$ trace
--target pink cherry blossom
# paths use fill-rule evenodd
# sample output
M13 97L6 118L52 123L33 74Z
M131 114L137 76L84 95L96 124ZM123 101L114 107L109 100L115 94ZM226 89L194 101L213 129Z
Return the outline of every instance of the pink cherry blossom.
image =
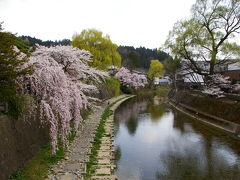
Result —
M145 76L142 76L136 73L132 73L127 69L123 67L118 70L118 71L115 75L115 77L119 79L123 85L129 86L135 89L137 89L143 87L147 84L147 80Z
M33 52L28 63L24 65L25 67L29 66L33 66L34 70L34 73L18 79L19 81L23 92L27 92L35 96L35 98L38 103L41 123L49 128L49 133L53 149L53 153L55 153L57 148L57 140L60 138L66 146L67 144L66 138L71 130L70 122L73 122L75 132L77 130L82 118L80 113L82 109L93 108L95 107L95 102L99 100L90 96L91 94L99 92L95 84L102 82L108 75L107 73L88 66L88 64L91 60L91 56L90 52L71 47L72 46L58 46L49 48L42 46L38 46L35 52Z

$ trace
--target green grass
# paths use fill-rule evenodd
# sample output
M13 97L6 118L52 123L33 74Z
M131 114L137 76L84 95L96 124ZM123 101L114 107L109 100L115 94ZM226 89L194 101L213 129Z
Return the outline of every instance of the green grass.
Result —
M54 156L53 154L52 156L51 150L51 146L47 145L40 150L34 157L25 164L23 168L13 173L9 179L10 180L43 180L47 177L49 168L65 157L66 150L63 146L63 144L59 141L58 145L59 149ZM67 137L67 140L71 143L74 139L76 135L76 133L72 131ZM86 113L88 114L84 117L84 123L88 118L90 114L91 113Z
M169 87L161 86L160 87L156 87L155 91L155 95L163 97L167 97L170 90L170 88Z
M57 151L55 155L52 155L51 153L51 149L50 145L48 145L40 150L35 156L35 157L28 161L23 168L17 171L11 175L10 180L42 180L47 177L48 172L49 167L54 164L64 157L65 153L64 149L62 148L61 148Z
M101 139L103 136L105 132L104 126L106 121L113 113L113 112L110 108L115 104L123 99L127 98L126 97L122 97L124 98L121 98L109 105L104 111L101 117L100 123L99 123L96 134L94 140L93 147L92 145L91 153L89 157L89 162L88 160L86 167L87 165L87 171L85 177L87 179L88 179L92 176L91 175L95 173L95 168L94 170L93 166L96 165L97 159L97 153L100 148L101 143Z
M115 161L118 161L121 157L121 152L120 147L117 147L117 148L114 153Z
M52 146L48 145L44 147L30 160L25 164L23 168L19 170L12 174L9 180L42 180L46 178L47 177L49 168L60 160L64 158L65 154L65 149L64 149L62 144L60 143L58 147L60 147L56 154L54 155L51 154L51 147ZM99 150L101 142L101 138L105 132L104 127L105 121L106 123L107 118L113 114L113 111L109 109L117 102L123 99L124 98L121 98L107 107L104 111L102 115L100 123L98 127L97 132L95 136L93 147L91 152L90 159L87 165L87 173L88 171L87 177L89 177L93 172L94 174L94 169L91 167L95 164L97 155L97 151ZM74 140L75 134L73 131L67 138L70 143ZM87 114L85 118L84 117L84 122L87 120L90 114Z
M108 117L112 115L113 113L113 111L109 108L115 103L113 103L105 109L102 115L101 120L98 126L96 134L94 139L94 143L92 149L91 148L91 153L89 157L89 160L87 164L87 175L86 173L85 177L88 178L95 172L95 168L94 170L93 165L97 165L96 164L97 153L100 148L101 143L101 139L103 136L105 132L104 125Z
M82 117L83 119L83 123L85 123L89 117L92 113L93 112L89 111Z

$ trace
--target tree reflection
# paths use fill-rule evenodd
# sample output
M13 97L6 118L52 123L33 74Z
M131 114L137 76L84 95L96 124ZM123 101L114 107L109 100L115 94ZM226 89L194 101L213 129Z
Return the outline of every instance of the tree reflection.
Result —
M156 105L148 104L147 108L147 112L150 113L151 118L152 122L156 122L157 121L163 116L165 107L164 108L163 104L159 105Z
M195 157L190 155L187 157L182 158L184 157L173 155L175 156L166 156L165 162L164 160L162 160L166 166L166 172L157 172L156 175L156 179L163 180L216 180L239 180L240 174L240 170L238 166L236 165L232 167L227 166L223 164L220 165L212 164L214 167L210 173L207 169L202 169L199 167L199 163L198 158Z
M141 100L139 100L135 98L136 99L132 99L121 104L119 108L117 110L115 114L115 119L121 123L125 124L126 125L129 132L129 134L134 135L136 131L138 124L138 118L139 114L146 112L147 106L147 101Z
M118 170L121 179L127 179L131 175L138 178L129 178L132 179L150 179L173 180L238 180L240 176L240 146L239 141L227 139L226 134L199 122L180 112L173 109L169 109L167 105L150 101L133 99L122 104L115 113L117 122L121 128L121 133L118 134L116 142L122 150L122 155L121 160L117 162L120 168ZM129 134L133 136L130 139ZM139 174L141 171L141 177Z
M184 131L185 133L184 124L184 120L187 119L185 115L182 113L174 109L173 108L174 119L174 123L173 127L179 129L183 135Z
M193 156L186 157L184 158L179 155L175 155L177 154L173 155L167 155L162 159L160 160L165 164L166 168L166 172L161 172L163 173L157 172L156 174L156 178L160 180L198 180L203 179L201 175L202 175L198 169L199 169L197 159Z
M217 140L212 141L212 138L206 138L206 136L202 136L204 141L204 143L198 145L196 151L192 151L188 148L188 152L184 153L179 150L172 151L168 151L160 156L161 165L162 163L165 170L157 171L156 174L156 179L165 180L200 180L239 180L240 174L239 157L227 145L223 144ZM200 149L199 153L197 151Z
M117 146L114 152L115 161L116 163L120 160L121 156L121 150L120 146Z

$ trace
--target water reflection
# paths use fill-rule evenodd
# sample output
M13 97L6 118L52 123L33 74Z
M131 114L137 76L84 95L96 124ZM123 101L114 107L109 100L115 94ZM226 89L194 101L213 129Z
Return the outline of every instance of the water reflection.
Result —
M118 107L118 113L115 114L115 120L117 120L117 122L121 121L121 123L125 124L128 130L129 134L134 135L136 131L138 124L138 117L140 114L145 112L147 108L148 103L146 102L148 101L136 101L132 99L130 99L130 100L123 103L119 109ZM121 117L124 116L124 118ZM120 108L123 107L125 108ZM118 130L118 127L117 128Z
M238 141L228 139L224 137L225 134L218 132L214 129L202 125L186 116L178 112L171 109L166 105L154 103L150 101L139 101L136 99L132 99L121 105L116 112L115 119L118 130L115 139L115 144L121 152L121 156L117 162L117 169L116 174L120 180L132 180L179 179L234 179L240 179L240 154L239 150L240 144Z

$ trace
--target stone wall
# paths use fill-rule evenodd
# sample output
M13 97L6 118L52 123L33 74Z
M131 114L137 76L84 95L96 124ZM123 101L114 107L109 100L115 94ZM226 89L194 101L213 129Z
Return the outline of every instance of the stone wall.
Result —
M189 91L179 91L177 92L171 92L169 95L170 99L172 99L179 103L181 103L206 113L235 123L240 124L239 114L240 110L240 102L238 101L231 100L227 98L218 98L210 97L206 95L200 93Z
M25 162L33 157L40 148L44 145L48 143L48 136L47 130L43 129L41 125L36 112L34 112L35 115L24 117L26 118L21 118L17 120L9 117L9 116L0 113L0 138L1 136L0 145L0 180L7 180L12 173L22 167Z

